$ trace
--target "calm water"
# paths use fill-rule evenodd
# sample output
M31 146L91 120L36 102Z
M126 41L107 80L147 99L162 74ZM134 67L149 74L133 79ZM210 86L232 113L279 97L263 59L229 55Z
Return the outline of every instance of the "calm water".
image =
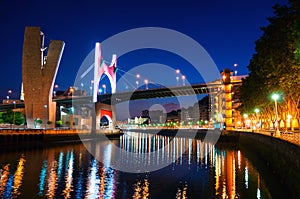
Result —
M95 143L96 154L103 157L103 163L99 162L88 152L83 144L66 144L62 146L55 146L42 149L0 154L0 198L126 198L153 198L157 199L176 198L272 198L271 186L266 184L263 177L243 152L232 146L227 145L217 146L194 139L180 138L171 138L166 136L150 135L139 133L124 134L120 139L109 143ZM163 155L155 160L151 158L143 161L149 164L172 160L170 165L156 171L141 173L129 173L116 170L108 166L115 155L110 144L118 146L125 150L130 150L138 155L159 148ZM131 158L121 155L122 162ZM86 142L87 148L94 143ZM173 143L169 144L171 139Z

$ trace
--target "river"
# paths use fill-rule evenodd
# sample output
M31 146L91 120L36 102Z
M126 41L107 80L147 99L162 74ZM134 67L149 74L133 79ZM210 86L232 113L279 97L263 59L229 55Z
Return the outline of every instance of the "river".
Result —
M265 177L271 174L259 173L258 162L252 162L246 155L235 143L227 143L215 144L196 139L148 134L139 132L127 132L118 139L97 141L92 142L87 140L82 143L62 143L40 148L0 152L0 198L125 198L152 198L156 199L181 198L280 198L281 193L284 197L284 190L272 190L273 184L266 184Z

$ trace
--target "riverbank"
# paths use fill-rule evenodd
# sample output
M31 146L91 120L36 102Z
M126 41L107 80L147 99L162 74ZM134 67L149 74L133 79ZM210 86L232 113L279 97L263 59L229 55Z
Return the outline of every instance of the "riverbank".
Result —
M272 171L273 176L266 178L272 181L277 180L277 187L271 188L275 191L278 186L286 188L286 198L300 198L300 172L299 174L300 166L300 147L287 141L266 135L248 132L240 132L238 147L247 153L251 162L260 162L264 165L255 165L260 171L262 173L267 173L266 170Z
M71 143L80 142L83 140L89 140L109 138L110 139L118 138L123 133L118 129L111 130L107 129L99 130L91 132L91 130L71 129L0 129L0 150L5 151L22 149L26 148L27 149L43 147L47 145L59 144L68 142Z

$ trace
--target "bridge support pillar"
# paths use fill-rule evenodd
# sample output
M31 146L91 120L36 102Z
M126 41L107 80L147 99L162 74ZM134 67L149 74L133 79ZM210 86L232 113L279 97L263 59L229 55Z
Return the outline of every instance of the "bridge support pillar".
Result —
M95 122L95 128L96 130L100 129L100 122L102 117L106 117L108 119L109 123L108 122L108 127L110 130L114 130L116 125L116 109L115 105L110 105L97 102L96 104L95 102L95 119L94 124Z
M55 122L56 104L52 100L52 94L54 82L64 47L64 41L51 40L48 48L44 46L44 33L42 33L39 27L26 27L25 30L23 46L22 65L22 76L24 95L25 110L27 126L29 128L34 128L34 119L41 119L44 125L49 121L53 122L51 126L54 126ZM47 55L43 56L46 48L48 50Z

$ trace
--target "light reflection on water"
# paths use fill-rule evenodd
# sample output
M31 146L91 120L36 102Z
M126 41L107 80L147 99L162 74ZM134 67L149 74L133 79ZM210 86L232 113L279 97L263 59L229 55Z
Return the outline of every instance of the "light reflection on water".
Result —
M104 142L96 143L96 154L102 157L104 164L98 161L88 153L82 144L77 144L34 150L23 151L22 153L9 153L0 155L0 198L100 198L193 198L246 198L270 198L270 193L261 176L248 159L243 156L243 152L235 148L217 147L210 143L205 143L200 140L184 138L174 138L166 136L151 135L138 133L132 133L110 143ZM172 160L172 164L167 167L157 171L139 174L132 174L119 171L103 166L109 164L114 157L111 145L116 144L125 150L129 150L139 154L159 149L163 155L155 159L139 160L145 163L152 164ZM124 162L129 158L120 156ZM169 145L171 139L175 139Z

